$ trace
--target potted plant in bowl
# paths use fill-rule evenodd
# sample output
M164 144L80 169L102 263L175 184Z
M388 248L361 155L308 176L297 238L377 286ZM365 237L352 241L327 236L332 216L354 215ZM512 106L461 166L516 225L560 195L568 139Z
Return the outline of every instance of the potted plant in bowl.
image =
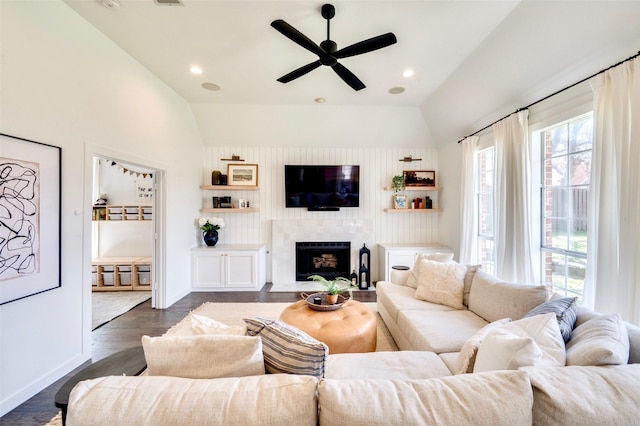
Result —
M352 291L352 287L355 287L349 279L342 277L338 277L332 280L329 280L319 275L312 275L307 278L320 283L321 283L326 290L327 294L327 300L329 304L336 304L339 295L346 291L349 293L350 298L353 297Z

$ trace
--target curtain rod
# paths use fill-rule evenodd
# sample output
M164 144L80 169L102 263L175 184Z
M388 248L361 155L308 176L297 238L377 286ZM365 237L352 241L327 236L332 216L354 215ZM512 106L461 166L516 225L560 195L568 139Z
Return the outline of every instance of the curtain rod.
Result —
M478 130L464 137L457 142L460 143L469 137L476 135L481 132L491 127L495 124L505 119L511 115L527 109L552 97L557 95L582 83L594 77L620 65L624 63L632 60L640 56L640 50L638 53L632 56L606 68L570 85L540 99L524 107L518 109L514 112L509 114Z

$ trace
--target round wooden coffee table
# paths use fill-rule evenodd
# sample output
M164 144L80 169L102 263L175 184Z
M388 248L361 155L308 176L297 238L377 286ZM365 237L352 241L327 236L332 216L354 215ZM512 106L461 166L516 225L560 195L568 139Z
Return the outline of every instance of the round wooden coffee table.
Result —
M331 311L317 311L308 307L305 300L301 300L286 308L280 315L280 320L301 330L320 341L324 342L329 348L329 354L344 353L352 353L375 352L377 343L377 323L375 315L363 304L357 301L349 300L339 309Z

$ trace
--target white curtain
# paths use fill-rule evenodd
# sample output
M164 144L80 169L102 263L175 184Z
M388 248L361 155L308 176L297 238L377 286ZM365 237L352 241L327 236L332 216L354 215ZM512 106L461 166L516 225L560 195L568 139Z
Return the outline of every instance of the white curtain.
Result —
M533 271L530 232L531 228L530 165L531 154L528 133L528 111L524 110L513 114L493 125L495 157L494 206L494 241L496 261L495 275L503 280L524 284L533 284L534 280Z
M585 282L584 304L604 313L618 312L625 320L640 325L640 58L636 58L595 77L590 81L594 94L594 135L588 221L588 264Z
M461 181L462 185L461 192L460 212L461 234L459 262L463 264L478 264L477 236L477 221L478 209L476 197L477 189L477 145L479 140L479 136L471 136L466 138L462 142L462 164Z

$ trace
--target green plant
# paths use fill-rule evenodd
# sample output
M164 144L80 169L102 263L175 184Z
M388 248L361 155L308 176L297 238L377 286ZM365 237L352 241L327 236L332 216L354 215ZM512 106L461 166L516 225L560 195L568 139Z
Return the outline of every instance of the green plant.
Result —
M333 295L337 295L341 294L347 290L351 298L353 296L352 291L352 287L356 287L349 279L342 277L337 277L336 279L330 280L318 275L312 275L307 278L320 283L325 287L328 294ZM341 285L342 282L345 285Z
M394 192L395 193L396 193L405 189L405 184L403 176L397 175L393 177L391 183L391 187Z

